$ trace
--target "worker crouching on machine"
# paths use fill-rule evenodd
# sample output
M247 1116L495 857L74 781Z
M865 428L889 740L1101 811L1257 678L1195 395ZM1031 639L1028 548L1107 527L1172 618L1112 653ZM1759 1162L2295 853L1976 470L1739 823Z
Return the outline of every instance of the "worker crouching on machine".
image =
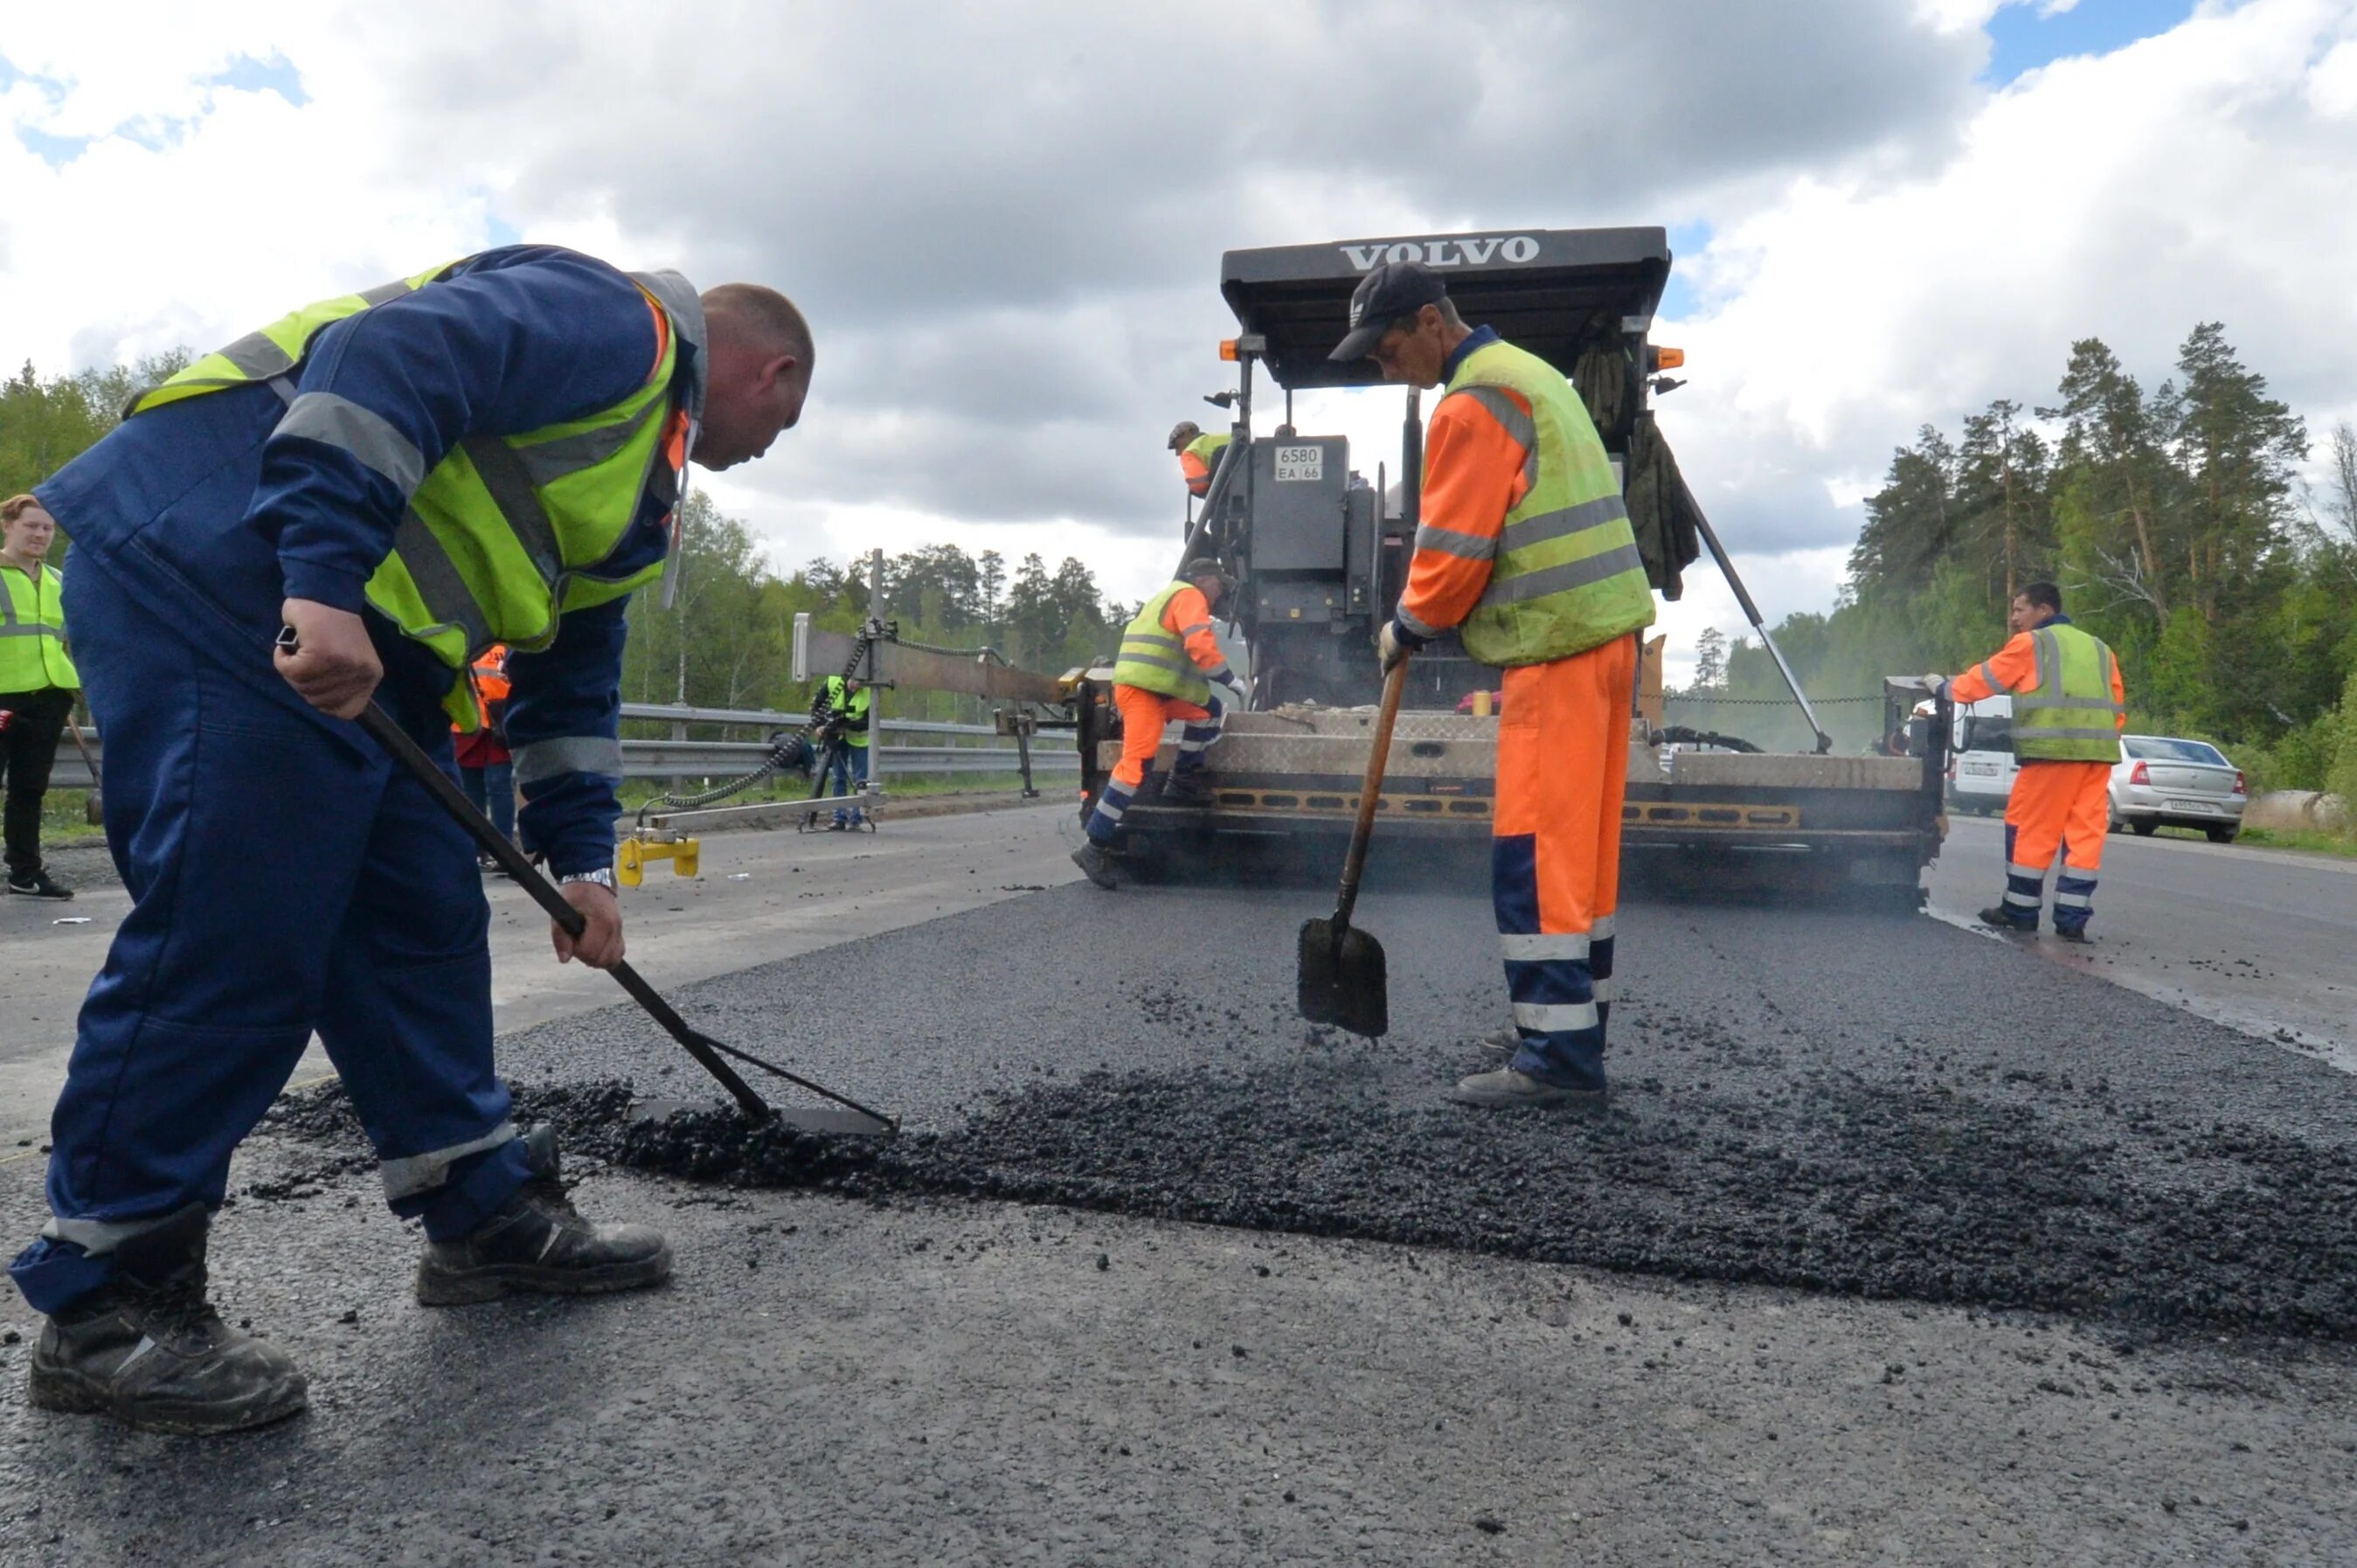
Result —
M1087 843L1072 854L1074 862L1096 886L1109 890L1117 886L1115 849L1124 816L1151 772L1167 725L1174 719L1183 724L1176 761L1161 797L1178 804L1200 803L1197 776L1208 747L1218 739L1229 703L1240 708L1247 703L1243 686L1226 660L1212 630L1212 615L1233 585L1216 560L1200 557L1183 566L1180 577L1146 602L1125 630L1114 671L1114 699L1123 725L1123 751L1119 763L1101 790L1086 824Z

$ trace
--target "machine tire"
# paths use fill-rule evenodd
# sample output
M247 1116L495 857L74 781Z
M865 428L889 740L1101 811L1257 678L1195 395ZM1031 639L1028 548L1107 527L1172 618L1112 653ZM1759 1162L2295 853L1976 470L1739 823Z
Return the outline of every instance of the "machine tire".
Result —
M2206 826L2204 830L2209 841L2214 843L2233 843L2239 834L2239 826Z
M2139 836L2151 836L2157 832L2158 825L2158 819L2153 818L2131 819L2129 825L2134 832Z

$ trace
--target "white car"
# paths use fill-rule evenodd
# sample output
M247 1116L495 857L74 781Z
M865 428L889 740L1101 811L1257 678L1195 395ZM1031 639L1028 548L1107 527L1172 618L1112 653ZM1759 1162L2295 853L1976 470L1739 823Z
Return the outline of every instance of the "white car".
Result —
M2114 766L2109 789L2112 828L2115 831L2124 826L2143 836L2164 825L2200 828L2215 843L2232 843L2237 835L2247 800L2246 777L2212 746L2193 739L2123 735L2121 760Z
M2011 699L2006 694L1998 694L1974 703L1956 706L1948 775L1947 800L1951 809L1985 814L2003 814L2018 767L2010 738Z

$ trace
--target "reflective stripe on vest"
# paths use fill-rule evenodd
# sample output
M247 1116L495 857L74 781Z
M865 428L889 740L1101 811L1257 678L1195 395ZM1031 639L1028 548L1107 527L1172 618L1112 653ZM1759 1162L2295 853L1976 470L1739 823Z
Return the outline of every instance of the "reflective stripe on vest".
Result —
M2072 625L2048 625L2031 632L2034 659L2034 684L2028 692L2014 695L2011 733L2017 756L2025 760L2067 760L2115 762L2119 759L2118 722L2125 710L2112 696L2110 679L2115 656L2103 641Z
M1419 531L1417 545L1494 562L1490 584L1460 631L1469 655L1493 666L1524 665L1569 657L1652 624L1656 611L1618 481L1585 407L1562 376L1535 356L1502 341L1477 349L1461 362L1444 396L1471 396L1525 448L1525 495L1507 515L1496 542L1427 526ZM1510 389L1529 404L1528 413L1505 392Z
M343 450L401 490L408 499L389 554L367 584L368 602L442 658L455 674L447 706L463 729L477 720L463 672L472 659L495 641L533 651L553 643L562 613L620 598L662 575L661 561L619 575L604 575L606 564L629 541L644 500L670 509L679 493L679 477L666 462L666 437L676 410L694 403L694 387L679 377L682 338L701 357L705 336L698 301L683 278L654 274L634 277L655 318L660 350L644 381L623 400L586 416L515 435L463 436L429 471L416 448L378 415L332 393L295 393L273 435L298 436ZM377 288L310 305L211 355L131 401L126 418L192 396L267 380L285 390L316 337L332 324L442 280L458 263Z
M865 687L846 698L846 681L842 676L827 676L824 682L824 694L830 713L852 719L857 719L868 714L872 706L872 692ZM871 737L866 731L846 731L844 737L847 745L859 747L867 746Z
M1209 680L1189 656L1182 638L1163 627L1163 618L1175 595L1192 585L1175 581L1147 602L1125 629L1113 674L1114 682L1201 706L1208 703L1211 693Z
M65 650L60 575L55 568L42 565L38 581L19 568L0 563L0 693L27 693L54 688L78 690L81 682Z
M504 700L511 694L512 682L507 671L508 650L502 645L495 645L472 661L471 668L478 689L485 699L492 701Z

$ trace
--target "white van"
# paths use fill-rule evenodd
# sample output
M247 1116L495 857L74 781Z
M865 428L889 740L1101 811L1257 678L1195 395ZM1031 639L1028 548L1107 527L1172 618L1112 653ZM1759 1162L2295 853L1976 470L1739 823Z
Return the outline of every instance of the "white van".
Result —
M2018 767L2010 740L2011 696L2000 693L1974 703L1956 705L1946 793L1947 804L1953 811L2002 815Z

